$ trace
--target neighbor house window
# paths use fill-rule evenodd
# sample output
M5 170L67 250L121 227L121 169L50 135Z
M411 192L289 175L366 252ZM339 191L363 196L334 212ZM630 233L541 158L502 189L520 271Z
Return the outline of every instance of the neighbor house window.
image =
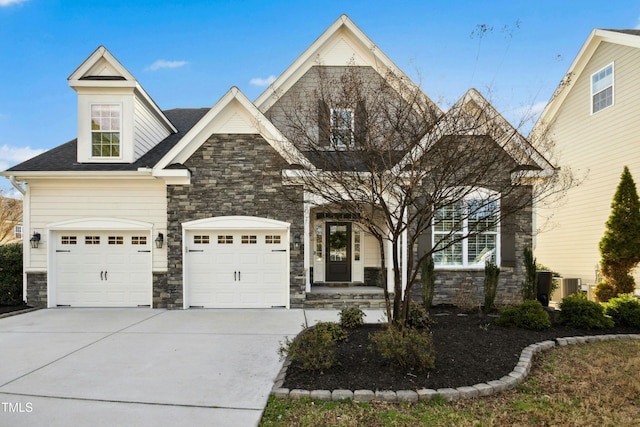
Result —
M107 157L116 158L121 156L121 106L118 104L91 104L91 129L92 151L92 157Z
M432 237L435 250L433 257L435 266L448 267L484 267L486 260L492 260L498 262L497 258L499 239L499 205L496 199L469 198L452 204L437 211L433 221L433 230Z
M341 147L350 146L353 142L354 116L354 109L344 108L335 108L331 110L331 139L334 146Z
M613 86L614 72L613 63L592 75L591 82L592 113L595 113L613 104Z
M21 239L23 235L23 230L21 225L16 225L14 228L14 233L15 239Z

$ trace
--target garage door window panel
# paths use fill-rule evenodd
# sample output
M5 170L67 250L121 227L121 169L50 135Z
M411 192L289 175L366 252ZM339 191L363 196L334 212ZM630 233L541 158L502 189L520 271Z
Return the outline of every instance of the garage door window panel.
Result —
M131 244L134 245L146 245L147 243L147 236L132 236L131 239Z
M64 245L77 245L77 236L61 236L61 244Z
M281 244L281 236L279 235L266 235L265 238L265 244Z
M111 245L123 245L124 243L124 237L122 236L109 236L108 239L108 244Z
M218 244L233 244L233 236L231 235L219 235L218 234L217 239Z
M257 236L255 235L242 235L241 239L241 243L244 244L257 244Z
M209 244L210 242L210 236L208 235L195 235L193 239L194 244Z
M85 236L85 245L99 245L100 243L100 236Z

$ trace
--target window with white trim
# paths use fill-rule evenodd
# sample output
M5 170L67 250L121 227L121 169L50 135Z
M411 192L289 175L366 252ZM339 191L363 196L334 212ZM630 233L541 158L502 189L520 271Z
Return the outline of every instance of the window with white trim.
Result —
M339 147L344 147L352 145L353 141L354 119L354 110L350 108L332 108L330 113L331 135L331 140L334 146Z
M15 239L21 239L23 235L23 226L19 225L16 225L14 228L14 235Z
M612 63L592 75L591 80L591 99L592 113L595 113L612 105L614 100L613 88L614 74L614 70L613 63Z
M121 104L91 104L91 157L116 158L121 157Z
M433 256L435 267L484 267L486 261L491 260L498 263L499 243L499 204L495 195L489 198L468 198L445 207L437 211L434 217L432 231L432 243L435 250Z

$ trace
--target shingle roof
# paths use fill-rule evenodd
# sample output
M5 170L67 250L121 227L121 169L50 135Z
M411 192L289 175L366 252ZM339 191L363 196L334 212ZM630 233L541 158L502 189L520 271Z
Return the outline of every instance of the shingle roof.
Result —
M621 33L633 35L640 36L640 30L630 29L606 29L606 31L618 32Z
M164 113L174 126L178 129L178 133L171 134L143 156L133 163L77 163L77 139L67 142L44 153L8 169L7 171L124 171L134 171L142 167L152 167L208 112L209 108L197 108L193 109L173 109L164 111Z

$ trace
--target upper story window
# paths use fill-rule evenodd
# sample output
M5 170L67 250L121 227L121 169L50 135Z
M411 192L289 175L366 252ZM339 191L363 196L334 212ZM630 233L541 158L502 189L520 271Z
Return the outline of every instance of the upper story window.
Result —
M499 247L499 205L496 195L486 198L474 196L445 207L436 212L433 222L432 244L435 249L433 257L435 265L441 267L484 267L486 261L490 259L497 263L497 256Z
M592 113L595 113L609 106L613 105L613 92L614 70L613 63L612 63L592 75L591 80Z
M91 104L91 149L92 157L96 157L117 158L121 157L121 106L118 104Z
M354 110L349 108L332 108L330 118L331 116L330 126L331 124L331 140L334 146L341 147L350 146L353 142L354 118Z

